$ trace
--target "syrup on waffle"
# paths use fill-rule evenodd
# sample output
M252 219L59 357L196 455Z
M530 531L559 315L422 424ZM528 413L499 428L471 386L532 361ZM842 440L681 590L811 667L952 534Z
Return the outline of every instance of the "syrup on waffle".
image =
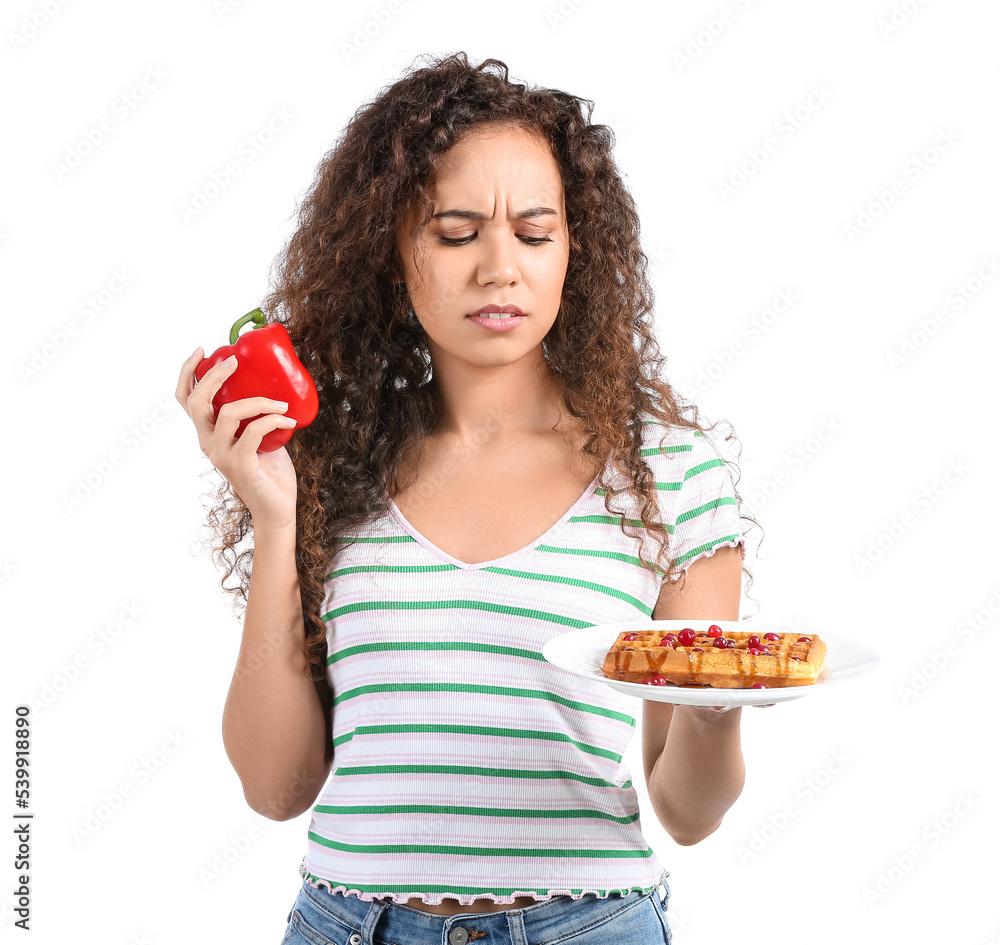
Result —
M780 633L723 632L716 624L693 622L677 633L654 630L622 631L609 650L603 665L603 673L611 679L654 685L669 685L727 688L769 688L814 684L824 668L827 646L816 634Z

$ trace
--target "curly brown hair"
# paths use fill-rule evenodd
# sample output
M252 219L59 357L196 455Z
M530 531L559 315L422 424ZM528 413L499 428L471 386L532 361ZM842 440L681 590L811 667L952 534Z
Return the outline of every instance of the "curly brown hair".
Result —
M319 391L319 412L312 425L296 431L286 447L298 476L296 558L306 634L304 654L314 682L325 683L326 629L321 613L326 581L335 563L338 536L384 510L384 496L399 492L402 460L436 428L441 404L432 377L430 356L408 296L397 251L396 228L413 202L423 209L422 228L434 210L424 193L445 153L473 126L501 124L538 132L549 144L561 170L571 248L558 316L542 347L550 369L561 378L566 411L585 424L589 437L583 451L627 475L644 527L661 546L655 565L639 555L642 565L672 581L676 574L658 504L653 473L641 457L643 411L668 424L705 431L697 407L683 400L660 375L663 362L652 327L653 292L647 280L647 258L640 245L638 214L611 155L615 137L607 126L589 123L594 103L555 89L533 88L508 81L508 66L492 57L473 67L463 51L409 72L357 111L332 149L320 160L313 184L299 207L297 228L277 260L278 282L260 306L270 320L284 325ZM214 494L208 521L220 543L211 550L228 563L222 587L247 603L253 548L237 553L235 548L252 530L251 514L225 479ZM615 491L605 486L605 506L629 537L639 537L628 517L610 506ZM235 588L224 585L235 570L241 582Z

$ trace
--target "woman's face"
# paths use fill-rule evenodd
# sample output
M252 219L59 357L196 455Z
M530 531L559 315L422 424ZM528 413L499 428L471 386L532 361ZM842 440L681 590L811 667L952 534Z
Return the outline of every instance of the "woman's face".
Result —
M414 203L397 231L397 245L413 310L424 329L436 372L452 359L486 368L511 363L533 352L542 360L541 343L557 317L569 258L569 243L562 183L558 165L545 141L522 129L488 126L471 130L445 154L435 183L425 193L432 202L434 216L417 239L412 236L420 212ZM501 332L482 327L467 317L486 304L517 305L526 317L513 329Z

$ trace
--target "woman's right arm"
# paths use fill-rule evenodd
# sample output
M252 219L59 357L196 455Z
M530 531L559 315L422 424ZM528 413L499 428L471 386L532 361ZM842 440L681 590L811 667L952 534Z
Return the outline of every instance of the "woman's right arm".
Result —
M296 563L296 475L286 449L256 453L265 433L289 424L274 400L263 397L246 398L221 406L216 419L212 399L237 365L216 364L195 384L195 368L202 358L200 349L183 364L175 395L195 424L202 450L219 472L226 477L249 510L254 521L254 556L241 644L223 715L223 742L251 808L272 820L287 820L309 810L322 789L331 768L333 753L327 722L329 711L329 686L315 683L306 672L304 624ZM241 420L260 414L265 415L247 425L239 439L235 434Z
M284 528L255 528L254 557L241 645L223 716L223 739L228 756L241 780L248 805L260 814L274 820L288 820L310 809L325 783L332 765L332 743L328 746L326 713L315 684L307 674L303 649L305 634L295 557L295 525Z

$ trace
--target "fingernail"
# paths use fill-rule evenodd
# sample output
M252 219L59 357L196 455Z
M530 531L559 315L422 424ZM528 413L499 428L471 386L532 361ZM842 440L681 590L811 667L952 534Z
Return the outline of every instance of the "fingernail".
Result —
M236 355L234 354L229 357L222 362L223 366L229 367L233 366L236 362Z
M189 357L190 358L192 358L202 352L202 347L200 346L199 345Z

